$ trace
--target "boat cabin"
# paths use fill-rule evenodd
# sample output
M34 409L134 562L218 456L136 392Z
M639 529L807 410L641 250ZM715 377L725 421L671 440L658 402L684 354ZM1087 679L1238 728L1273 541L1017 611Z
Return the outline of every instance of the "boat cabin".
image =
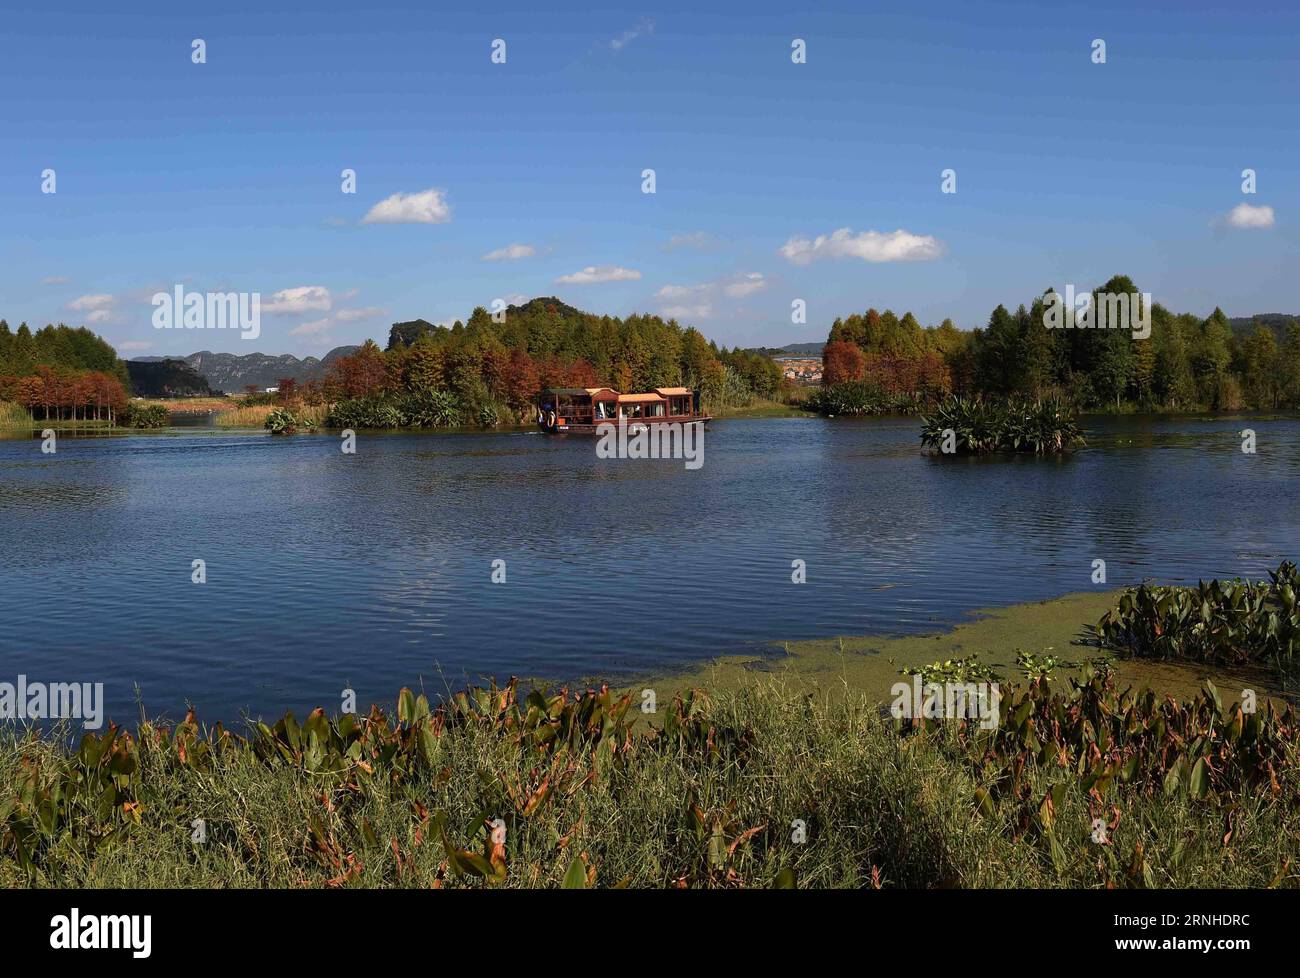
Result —
M694 423L709 420L700 410L700 392L683 387L658 388L646 393L620 393L607 387L593 388L554 388L544 391L539 401L539 425L546 431L594 433L599 424L636 423Z

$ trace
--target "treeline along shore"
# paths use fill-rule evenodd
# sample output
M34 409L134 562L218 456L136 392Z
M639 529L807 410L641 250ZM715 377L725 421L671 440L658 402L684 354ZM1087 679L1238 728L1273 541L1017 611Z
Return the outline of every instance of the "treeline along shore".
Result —
M1141 293L1130 278L1121 275L1086 293L1093 313L1083 326L1059 315L1048 290L1013 312L999 304L981 330L961 331L949 319L935 327L922 327L912 314L870 311L834 321L824 350L823 384L812 404L824 413L843 415L917 411L949 394L1002 398L1059 399L1088 412L1272 409L1300 407L1300 318L1278 315L1260 316L1235 327L1219 308L1204 317L1188 313L1176 314ZM1100 311L1113 307L1111 297L1125 297L1126 322L1100 327Z
M494 316L481 307L448 327L418 320L394 324L384 348L371 340L348 354L331 358L322 378L299 383L285 377L274 392L248 391L224 423L259 427L277 409L281 427L496 427L530 422L539 392L546 388L607 386L626 392L681 385L700 390L705 410L715 416L780 413L779 406L836 416L927 411L950 396L1059 401L1081 411L1282 409L1300 407L1300 319L1273 314L1236 327L1218 308L1205 317L1173 313L1157 302L1147 303L1129 278L1117 275L1089 296L1133 296L1143 328L1052 328L1050 290L1012 312L999 304L982 328L961 331L951 320L926 328L910 313L870 310L834 320L826 339L822 386L810 388L784 378L778 364L762 352L720 347L692 327L651 315L603 316L582 312L553 297L533 299ZM50 325L33 333L24 323L15 331L0 319L0 425L23 428L39 421L155 426L166 420L130 404L131 378L110 344L85 329ZM211 394L202 378L178 360L136 374L164 377L174 389Z

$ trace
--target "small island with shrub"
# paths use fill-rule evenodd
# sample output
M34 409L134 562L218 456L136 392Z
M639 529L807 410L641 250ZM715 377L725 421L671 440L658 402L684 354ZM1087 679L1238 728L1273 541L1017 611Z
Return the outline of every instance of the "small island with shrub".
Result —
M1055 399L1036 401L1016 398L996 399L954 397L941 402L935 410L922 419L921 444L943 454L969 455L1002 452L1031 452L1035 454L1059 454L1068 452L1086 444L1073 407Z

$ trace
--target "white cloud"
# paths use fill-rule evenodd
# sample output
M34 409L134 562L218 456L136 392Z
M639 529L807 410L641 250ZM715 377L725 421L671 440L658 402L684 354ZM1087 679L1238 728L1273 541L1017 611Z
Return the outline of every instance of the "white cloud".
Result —
M321 286L304 286L276 291L269 300L264 300L261 305L261 312L268 314L298 314L308 312L328 311L332 305L332 297L328 288Z
M749 272L690 286L671 284L665 285L656 292L655 298L672 303L661 307L661 314L674 318L710 318L715 312L715 301L720 295L733 299L740 299L766 289L768 282L760 272Z
M67 309L80 314L80 318L85 325L100 325L120 322L121 318L116 311L118 296L106 294L89 294L78 297L67 304Z
M320 319L306 322L294 328L289 331L290 335L301 336L314 336L325 332L332 324L330 317L325 317Z
M87 294L79 297L68 303L68 309L76 311L105 310L113 306L116 300L112 294Z
M939 258L944 252L942 243L932 236L915 234L901 229L890 232L865 231L855 234L851 228L843 227L828 235L820 235L814 240L796 236L789 239L778 252L795 265L806 265L819 258L858 258L868 262L927 261Z
M632 28L623 32L609 43L613 51L619 51L636 38L645 34L652 34L654 30L653 20L643 19Z
M432 188L411 194L400 193L394 194L375 204L365 216L362 223L412 223L433 224L446 223L451 220L451 209L445 198L445 191Z
M762 290L767 287L767 283L762 274L754 272L743 275L724 286L725 294L733 298L742 298Z
M664 251L673 251L688 248L704 251L712 248L716 243L715 239L705 231L697 231L689 233L673 235L664 247Z
M558 277L555 281L559 284L592 284L619 281L632 281L642 279L639 271L616 266L589 266L578 272Z
M375 306L339 309L331 310L333 298L327 289L318 286L287 290L276 294L277 298L287 295L287 303L292 308L276 310L297 312L324 311L325 315L299 324L289 331L289 335L312 338L317 343L327 343L332 341L329 334L333 327L387 316L390 312L387 308ZM350 289L336 298L343 299L356 295L358 290Z
M488 261L512 261L535 256L537 252L534 246L521 243L512 243L504 247L494 250L484 255L481 260Z
M662 299L681 299L707 290L710 287L706 284L691 286L682 286L669 284L662 287L656 292L656 297Z
M154 344L148 341L124 341L115 345L118 352L137 352L152 349Z
M42 285L63 285L71 283L71 279L65 276L48 276L41 279L40 281Z
M669 305L661 308L661 315L671 319L709 319L713 314L713 306L707 303L697 305Z
M1275 215L1273 207L1264 205L1257 206L1242 202L1235 207L1222 219L1228 226L1238 229L1259 229L1272 227L1275 222Z
M388 312L387 308L373 306L353 309L341 309L336 312L335 317L340 323L346 323L386 316Z

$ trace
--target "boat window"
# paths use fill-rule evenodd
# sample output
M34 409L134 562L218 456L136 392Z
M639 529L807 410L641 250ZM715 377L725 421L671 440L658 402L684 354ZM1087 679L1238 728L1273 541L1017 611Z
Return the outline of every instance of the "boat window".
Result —
M643 416L642 409L643 405L639 403L633 403L625 406L625 416L629 418L638 418Z
M653 417L662 417L665 413L665 406L663 402L651 402L646 405L646 416Z

